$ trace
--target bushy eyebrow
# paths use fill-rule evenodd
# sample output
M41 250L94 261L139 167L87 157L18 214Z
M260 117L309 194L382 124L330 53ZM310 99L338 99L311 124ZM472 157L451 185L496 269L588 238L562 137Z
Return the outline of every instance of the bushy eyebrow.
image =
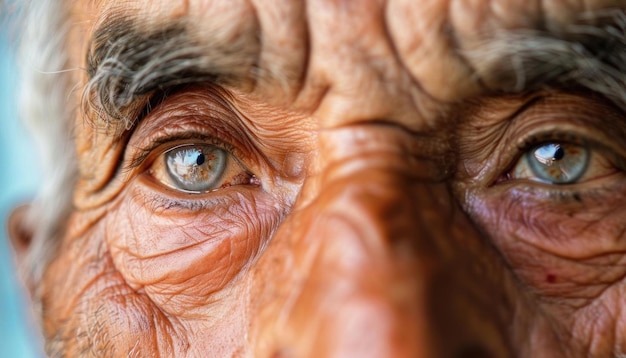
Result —
M90 44L86 62L89 81L83 93L83 109L92 114L87 116L91 121L124 130L129 129L135 124L138 114L148 106L150 95L157 91L164 91L173 87L194 83L233 83L250 80L254 80L254 70L258 55L258 48L255 34L242 33L239 41L227 42L216 40L199 42L193 39L183 21L171 24L159 29L141 30L131 20L119 18L107 22L95 31ZM205 34L202 39L211 39L210 35Z
M600 94L609 99L622 109L626 111L626 9L615 9L582 15L581 23L575 23L560 29L541 30L537 29L516 29L496 34L487 41L464 53L471 63L478 64L477 74L489 89L510 93L528 92L551 86L566 89L574 87L587 89Z

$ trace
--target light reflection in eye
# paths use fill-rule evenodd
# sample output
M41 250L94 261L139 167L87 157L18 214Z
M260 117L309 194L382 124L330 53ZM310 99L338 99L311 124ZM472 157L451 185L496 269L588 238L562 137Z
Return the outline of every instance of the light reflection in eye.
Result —
M197 145L195 146L185 146L172 149L165 153L164 157L167 173L174 183L181 189L191 191L206 191L212 189L217 181L223 176L227 155L222 149L216 147L204 145Z
M171 188L190 193L199 193L206 192L235 185L258 184L256 177L245 170L231 154L218 146L207 144L184 144L172 148L161 153L151 165L149 172L155 179Z
M576 182L585 172L587 168L589 160L589 149L585 146L562 143L546 143L535 147L526 153L526 159L531 170L538 180L554 184L568 184Z
M527 179L548 184L563 185L572 184L600 177L615 172L616 168L607 157L593 150L587 145L556 141L552 142L545 142L530 148L524 152L508 175L509 179Z

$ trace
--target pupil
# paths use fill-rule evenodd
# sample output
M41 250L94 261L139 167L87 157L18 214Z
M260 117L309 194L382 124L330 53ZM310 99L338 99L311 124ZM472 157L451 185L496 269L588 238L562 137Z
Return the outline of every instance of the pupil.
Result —
M565 154L563 149L559 146L560 147L557 147L553 155L554 160L559 160L563 159L564 155Z
M201 165L205 162L205 157L203 153L201 153L197 156L196 163L198 166Z

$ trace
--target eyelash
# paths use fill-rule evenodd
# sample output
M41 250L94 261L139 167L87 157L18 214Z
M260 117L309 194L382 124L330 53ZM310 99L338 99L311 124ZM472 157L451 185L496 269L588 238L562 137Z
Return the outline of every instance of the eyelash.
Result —
M551 132L547 132L532 134L524 138L521 143L517 144L517 150L520 153L517 158L518 160L524 152L544 143L551 142L562 142L577 145L587 145L595 149L597 144L578 133L559 131L553 131Z
M245 157L235 146L223 140L216 138L215 136L191 132L183 134L165 137L153 140L149 146L143 148L139 148L134 158L126 165L125 170L130 171L140 168L144 168L150 165L153 158L177 146L191 141L206 144L212 145L224 150L238 159Z
M599 142L579 133L563 131L549 131L531 134L523 138L514 148L515 154L509 159L510 163L504 172L497 177L494 185L515 180L510 178L512 171L519 162L525 156L527 152L543 144L558 142L563 144L567 144L585 146L591 151L593 156L595 152L599 152L608 157L618 171L626 172L625 159L616 151L608 145ZM565 185L548 185L535 182L536 185L540 185L548 190L551 197L555 195L562 199L564 194L570 196L579 202L582 193L576 183ZM586 195L592 191L603 188L589 188L584 193Z

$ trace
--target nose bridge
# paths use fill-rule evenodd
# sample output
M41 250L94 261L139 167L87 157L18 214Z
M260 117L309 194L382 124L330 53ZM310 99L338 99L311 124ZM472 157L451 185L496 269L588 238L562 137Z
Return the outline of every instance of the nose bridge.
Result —
M329 355L347 356L359 351L359 356L379 356L410 357L419 352L419 356L428 357L434 356L430 343L427 315L427 288L431 278L428 262L415 260L414 249L416 228L411 217L408 203L410 195L400 196L402 182L394 180L394 174L383 173L378 169L365 169L328 184L326 196L330 201L318 218L317 226L321 228L315 238L324 241L313 270L327 286L319 293L336 295L337 312L333 313L328 324L333 333Z
M340 132L321 134L320 145L323 153L318 158L318 181L319 193L304 211L310 219L307 232L300 244L307 246L305 257L300 258L307 276L306 283L291 314L295 321L306 324L313 356L406 357L433 357L437 355L431 344L427 307L427 288L430 284L434 255L424 255L425 260L417 260L416 247L426 252L433 249L420 231L424 224L420 216L422 209L416 194L428 192L419 189L415 177L420 175L407 165L411 159L401 143L407 138L398 135L398 128L374 127L345 130L345 136Z
M318 157L319 201L326 207L318 213L323 217L330 216L339 221L354 228L354 233L366 248L370 248L372 255L380 254L385 257L407 254L418 247L422 251L434 250L433 242L427 240L429 226L423 220L441 220L451 215L451 198L445 186L441 184L442 173L446 170L432 144L432 138L418 138L400 127L389 124L366 124L320 134L321 153Z

